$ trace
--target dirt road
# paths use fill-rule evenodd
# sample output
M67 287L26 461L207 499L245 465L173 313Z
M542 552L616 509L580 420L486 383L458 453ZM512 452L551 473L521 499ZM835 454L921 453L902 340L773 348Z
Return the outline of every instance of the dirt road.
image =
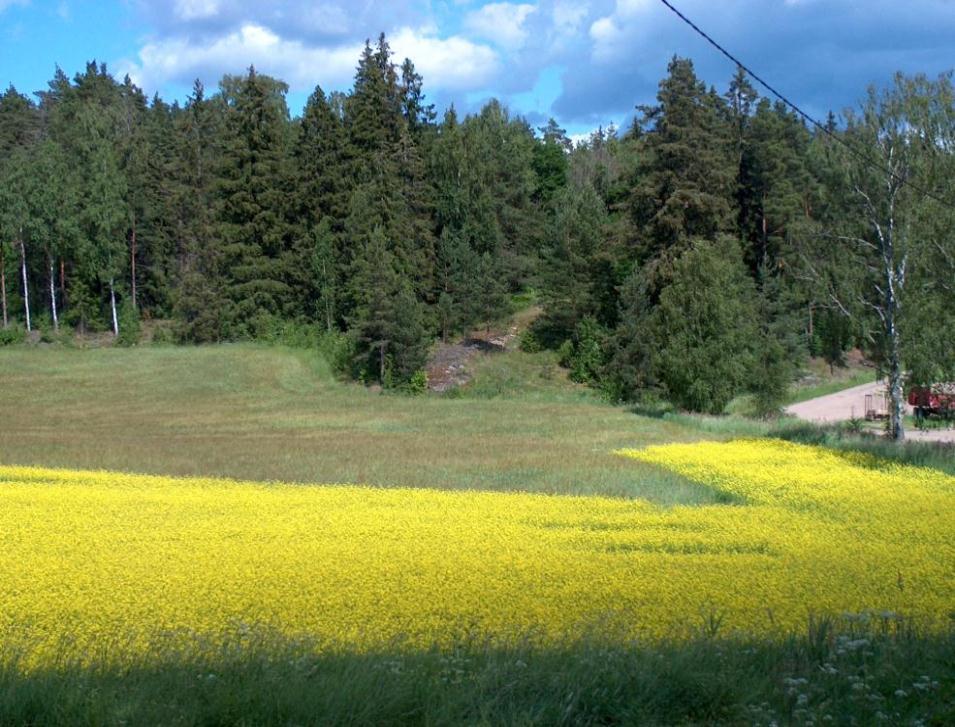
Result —
M853 418L864 418L866 413L866 394L872 395L874 404L878 410L885 411L884 396L886 389L884 382L873 382L850 388L828 395L791 405L784 410L788 413L805 420L823 423L846 421ZM937 428L918 430L909 426L906 431L906 439L915 441L948 442L955 443L955 429L947 428ZM912 407L906 405L906 414L912 414Z
M883 397L886 389L884 382L874 382L853 387L834 393L791 405L786 408L786 412L802 419L817 422L832 422L845 421L855 418L863 418L865 414L866 395L873 395L873 400L879 408L884 410Z

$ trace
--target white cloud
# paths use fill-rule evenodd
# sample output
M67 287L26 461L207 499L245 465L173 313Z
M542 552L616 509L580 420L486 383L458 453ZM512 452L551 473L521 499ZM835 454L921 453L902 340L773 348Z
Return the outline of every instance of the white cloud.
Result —
M616 58L628 40L633 41L633 29L640 25L640 20L644 19L650 9L655 7L653 0L616 0L615 8L611 14L600 18L593 22L590 28L589 35L593 42L592 51L592 56L595 61L607 61Z
M592 54L595 61L607 60L613 58L616 54L616 48L624 34L612 16L599 18L591 25L589 33L593 43Z
M174 10L176 17L181 20L187 21L212 18L218 14L220 9L218 0L176 0Z
M423 76L426 88L440 90L468 91L478 89L491 80L500 68L498 55L492 48L471 41L461 36L452 36L444 39L436 37L433 28L421 29L402 28L388 38L398 62L407 57L412 59L418 72Z
M589 3L572 0L557 0L553 7L552 13L554 26L559 33L563 35L573 35L578 31L582 22L589 12Z
M298 17L304 28L311 31L317 31L332 36L341 36L346 34L350 28L349 18L345 10L337 5L332 5L313 3Z
M237 30L210 41L201 42L181 37L160 39L148 43L140 49L137 61L120 64L120 71L128 73L137 84L149 91L159 89L169 82L190 83L196 76L211 82L226 73L240 73L252 63L261 71L286 81L293 91L308 91L318 82L326 88L346 88L350 86L362 47L359 42L332 46L311 46L299 40L284 39L263 24L247 23ZM491 49L458 36L440 39L428 29L402 28L388 37L397 61L410 56L430 89L464 91L482 87L499 68L497 54Z
M655 6L654 0L617 0L614 14L618 17L628 19L639 15L650 8Z
M188 82L197 77L215 81L225 73L239 73L253 63L261 71L281 78L293 88L304 90L318 82L331 86L345 86L351 76L360 51L359 45L329 49L307 47L299 41L284 40L264 26L248 23L238 30L207 43L200 43L181 38L168 38L148 43L140 49L138 62L126 64L126 71L137 84L148 90L154 90L169 82Z
M464 26L474 35L508 49L518 49L525 44L528 34L524 24L528 17L536 11L536 6L529 4L491 3L471 12L465 17Z

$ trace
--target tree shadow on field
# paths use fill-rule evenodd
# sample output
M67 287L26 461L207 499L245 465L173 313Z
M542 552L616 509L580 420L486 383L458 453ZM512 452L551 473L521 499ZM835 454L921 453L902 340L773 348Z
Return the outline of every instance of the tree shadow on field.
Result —
M835 620L815 619L804 633L771 640L724 638L701 623L699 636L677 642L639 643L592 635L559 647L543 647L528 641L496 646L467 639L449 647L420 650L400 647L369 653L319 653L307 644L267 643L232 645L207 654L155 657L150 664L87 668L65 664L46 670L19 670L15 660L0 660L0 724L235 724L510 724L712 723L822 721L828 716L837 723L875 723L880 711L898 722L951 723L955 713L955 631L923 636L908 628L878 631L855 623L845 630ZM860 698L856 673L866 671L865 698Z

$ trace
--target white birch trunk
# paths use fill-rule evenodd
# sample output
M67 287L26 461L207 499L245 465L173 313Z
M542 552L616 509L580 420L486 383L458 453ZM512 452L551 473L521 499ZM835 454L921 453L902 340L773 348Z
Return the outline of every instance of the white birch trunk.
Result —
M138 309L136 272L136 263L137 243L135 217L133 220L131 242L130 259L131 298L133 307Z
M8 326L8 320L7 301L6 288L5 265L4 252L2 248L2 243L0 243L0 297L2 297L2 307L3 327L5 330Z
M22 229L21 231L20 245L21 257L21 266L24 300L26 328L28 332L32 331L29 303L28 281L25 254L25 247L22 238Z
M55 275L53 259L49 258L49 286L51 309L53 323L55 331L58 331L58 315L55 288Z
M901 353L900 336L897 326L899 307L898 293L904 283L904 279L891 264L891 256L887 260L884 325L888 345L889 371L889 397L890 401L889 422L889 435L893 440L900 441L904 439L904 377Z
M109 285L113 328L114 336L119 336L119 328L116 302L113 278L110 278Z

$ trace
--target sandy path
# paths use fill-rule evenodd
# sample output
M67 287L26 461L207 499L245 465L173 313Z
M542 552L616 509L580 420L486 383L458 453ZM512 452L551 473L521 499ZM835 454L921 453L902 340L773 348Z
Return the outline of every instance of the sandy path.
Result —
M863 418L865 414L865 395L870 394L875 395L877 406L882 407L882 397L885 391L885 382L873 382L853 387L831 394L819 397L788 406L785 411L799 418L816 422L831 422L846 421L855 417Z
M884 382L874 382L853 387L831 394L815 398L786 407L786 412L801 419L823 423L846 421L854 417L861 418L865 417L865 398L868 393L874 395L877 409L883 407L882 398L886 389ZM955 429L936 429L918 430L913 427L906 427L906 438L913 441L948 442L955 443ZM912 408L906 404L906 414L912 414Z

